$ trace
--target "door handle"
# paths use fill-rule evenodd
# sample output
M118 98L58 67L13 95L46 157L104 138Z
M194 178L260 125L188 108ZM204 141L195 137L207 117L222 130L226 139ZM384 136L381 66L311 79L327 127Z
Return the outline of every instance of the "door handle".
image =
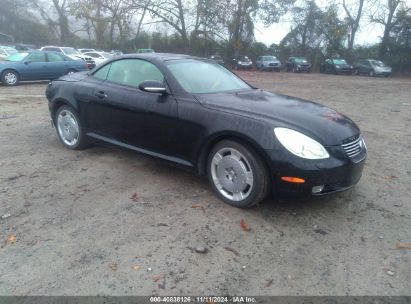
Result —
M107 98L107 93L106 95L104 91L97 91L99 92L95 93L95 96L101 99L103 99Z

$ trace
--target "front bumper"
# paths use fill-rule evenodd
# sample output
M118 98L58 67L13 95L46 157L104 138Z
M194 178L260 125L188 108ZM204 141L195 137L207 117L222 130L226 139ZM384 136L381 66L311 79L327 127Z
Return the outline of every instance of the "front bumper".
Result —
M277 63L270 63L272 64L265 65L264 64L263 69L268 70L280 70L281 68L281 64Z
M237 66L239 69L251 69L252 67L252 63L238 63Z
M311 66L296 66L297 71L302 72L310 72L311 70Z
M393 71L380 71L376 70L375 73L375 75L388 76L390 76L392 72Z
M366 148L360 154L353 158L348 157L341 146L326 147L330 155L329 159L319 160L310 160L301 158L293 155L286 150L265 150L269 156L271 165L272 179L272 187L273 191L280 196L320 196L330 194L347 190L353 187L360 180L367 155ZM282 177L297 177L305 180L305 183L293 183L282 180ZM324 186L320 192L313 192L313 187Z
M337 74L344 74L349 75L353 73L353 69L345 68L340 68L342 69L337 69L335 70Z

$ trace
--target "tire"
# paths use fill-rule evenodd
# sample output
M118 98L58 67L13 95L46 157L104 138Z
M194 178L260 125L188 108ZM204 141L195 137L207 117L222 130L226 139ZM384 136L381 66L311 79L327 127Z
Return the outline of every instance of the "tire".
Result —
M208 156L207 167L208 178L212 188L216 195L224 202L238 208L248 208L257 204L263 200L268 195L269 189L269 177L266 166L256 152L248 146L232 140L223 140L215 145Z
M357 75L358 77L359 73L359 70L358 69L354 69L353 74L353 75Z
M67 75L69 75L77 72L77 70L73 69L69 69L67 73Z
M375 74L374 70L370 70L369 72L369 76L372 77L376 76L375 75Z
M64 105L56 110L54 119L54 123L56 127L57 134L61 142L66 148L74 150L80 150L86 148L87 144L85 137L78 114L71 106Z
M4 85L9 86L14 86L18 85L20 81L20 77L18 73L16 71L12 70L5 70L1 75L1 81Z

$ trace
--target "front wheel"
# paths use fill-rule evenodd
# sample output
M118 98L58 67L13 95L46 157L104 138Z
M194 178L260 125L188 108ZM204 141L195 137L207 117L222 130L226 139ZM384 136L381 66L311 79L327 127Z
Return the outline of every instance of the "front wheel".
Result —
M230 205L241 208L245 208L250 207L260 202L267 196L269 189L269 177L265 166L261 159L253 149L247 146L231 140L223 140L216 145L211 151L208 158L208 175L209 181L214 191L219 198Z
M12 70L7 70L3 72L1 76L1 81L7 86L14 86L18 84L20 80L19 74L16 71Z
M82 149L86 147L86 142L79 117L75 110L71 106L63 105L56 111L55 120L54 120L59 138L65 147L74 150L78 150Z

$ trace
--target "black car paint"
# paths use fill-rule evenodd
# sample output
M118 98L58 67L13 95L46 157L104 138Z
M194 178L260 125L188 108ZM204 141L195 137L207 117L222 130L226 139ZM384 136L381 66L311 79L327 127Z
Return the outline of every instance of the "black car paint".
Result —
M291 57L286 61L285 66L287 72L293 71L298 72L311 72L312 65L309 61L304 58L298 57ZM296 60L298 58L305 59L305 62L303 63L297 63Z
M312 185L324 184L329 185L329 192L341 191L352 186L359 180L367 152L363 150L358 159L350 159L340 145L348 138L358 136L360 132L357 126L348 118L327 107L308 101L288 96L268 92L253 88L243 91L206 94L190 94L183 89L166 67L165 61L192 58L186 55L153 54L126 55L111 60L106 63L125 58L135 58L147 60L157 66L164 75L168 93L164 95L145 92L133 87L122 86L106 81L97 80L92 74L100 67L89 73L78 73L60 78L49 85L46 92L52 117L60 105L67 103L78 111L87 136L91 139L98 140L164 159L189 169L199 174L204 174L206 159L209 151L216 142L226 138L236 139L253 147L267 165L273 183L272 187L280 192L311 194ZM331 157L323 160L308 160L293 155L284 148L276 138L273 131L275 127L287 127L301 132L313 138L325 146ZM289 184L280 180L283 175L301 177L308 181L302 185ZM100 92L108 96L103 99L95 94Z
M340 74L351 75L354 71L352 66L348 63L344 64L336 64L334 63L334 59L327 59L327 60L323 62L320 66L320 72L325 73ZM339 66L339 68L336 67Z

